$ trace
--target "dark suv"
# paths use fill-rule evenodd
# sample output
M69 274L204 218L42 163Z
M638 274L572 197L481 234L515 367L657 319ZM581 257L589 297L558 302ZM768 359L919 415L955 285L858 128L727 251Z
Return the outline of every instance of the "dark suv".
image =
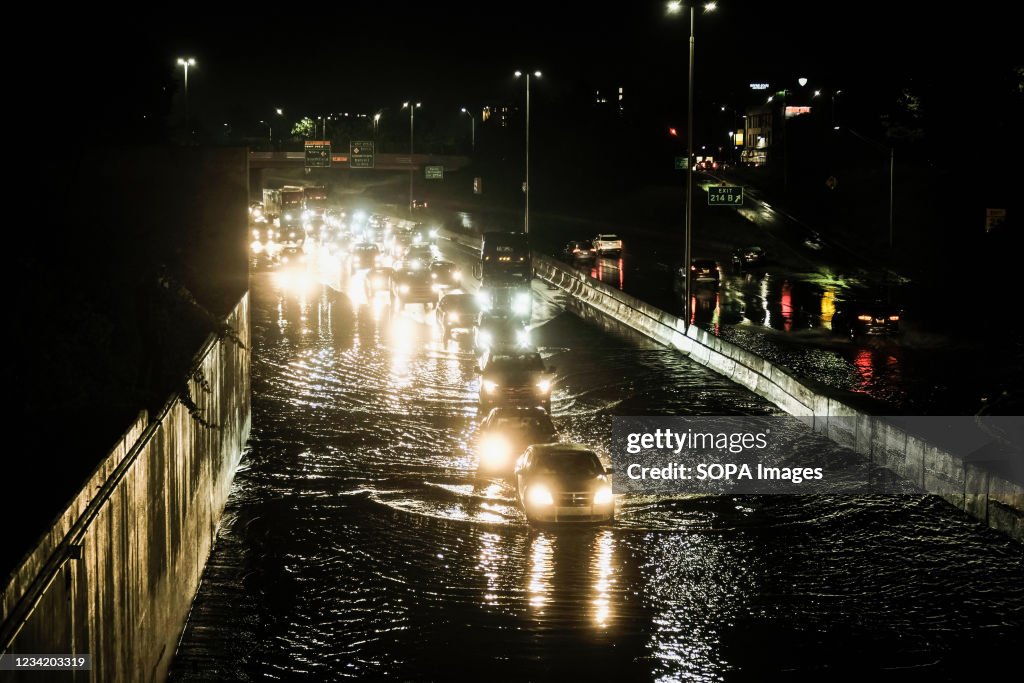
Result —
M479 402L481 410L487 410L498 405L512 405L530 407L539 406L550 412L553 368L546 368L538 352L534 351L500 348L492 348L485 352L481 360L481 372L479 392Z

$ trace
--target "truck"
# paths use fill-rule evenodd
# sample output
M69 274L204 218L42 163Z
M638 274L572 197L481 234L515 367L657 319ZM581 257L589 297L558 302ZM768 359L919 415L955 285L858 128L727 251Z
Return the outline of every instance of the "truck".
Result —
M327 188L324 186L308 186L303 189L303 217L307 220L313 218L323 218L327 205Z
M281 201L280 208L280 226L283 233L292 229L298 230L302 230L303 226L302 215L304 200L304 188L297 186L287 186L281 187L280 194Z
M276 221L280 218L281 204L281 193L279 189L263 189L263 206L262 211L268 223L272 223Z
M474 268L474 275L482 281L482 287L490 286L529 285L533 275L531 254L527 234L519 232L499 231L488 231L482 235L480 261Z

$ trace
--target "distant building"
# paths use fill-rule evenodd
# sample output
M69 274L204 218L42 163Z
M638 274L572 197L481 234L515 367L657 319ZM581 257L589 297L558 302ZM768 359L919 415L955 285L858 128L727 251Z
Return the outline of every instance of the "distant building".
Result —
M481 122L487 122L493 118L503 129L508 126L509 107L502 105L497 105L493 106L484 106L481 113Z

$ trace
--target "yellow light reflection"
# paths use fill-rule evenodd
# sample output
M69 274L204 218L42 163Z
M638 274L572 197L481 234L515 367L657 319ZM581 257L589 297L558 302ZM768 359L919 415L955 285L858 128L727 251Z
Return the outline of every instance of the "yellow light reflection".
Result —
M825 327L831 328L831 322L835 313L835 299L836 293L834 289L826 289L822 295L821 306L821 320Z
M401 389L410 386L413 380L410 365L410 358L417 340L416 323L411 319L403 316L392 320L390 337L392 382L395 389Z
M480 558L477 566L482 572L486 582L487 590L483 597L484 604L491 605L497 605L499 588L500 568L499 564L501 559L499 548L500 537L493 533L484 533L481 538Z
M552 589L553 559L553 543L551 537L545 534L538 534L533 540L530 553L531 561L527 588L529 604L540 613L544 613L542 609L549 600Z
M611 618L610 597L612 586L615 582L613 575L613 556L614 540L611 531L606 530L600 533L595 540L594 553L592 572L595 578L593 603L595 607L594 620L599 627L605 627Z

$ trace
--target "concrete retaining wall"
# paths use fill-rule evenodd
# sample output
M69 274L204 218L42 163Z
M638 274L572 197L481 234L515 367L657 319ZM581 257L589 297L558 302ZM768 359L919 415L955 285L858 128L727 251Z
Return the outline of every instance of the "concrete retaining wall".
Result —
M1000 530L1019 540L1024 540L1024 487L1017 482L1009 482L984 467L947 452L908 433L896 426L887 424L826 389L795 377L783 369L754 354L695 327L687 329L682 320L590 277L585 273L544 255L534 253L534 266L538 277L565 291L588 309L685 353L693 360L729 378L774 403L788 414L803 418L816 431L868 457L872 463L889 469L930 493L938 495L992 527Z
M250 343L249 302L246 294L227 320L245 346L211 336L197 356L189 388L200 414L212 427L203 426L174 395L151 423L142 412L40 541L9 578L0 602L0 652L11 654L91 654L92 670L75 674L35 672L22 676L33 681L163 681L199 583L250 427ZM0 682L20 680L14 672L0 672Z

